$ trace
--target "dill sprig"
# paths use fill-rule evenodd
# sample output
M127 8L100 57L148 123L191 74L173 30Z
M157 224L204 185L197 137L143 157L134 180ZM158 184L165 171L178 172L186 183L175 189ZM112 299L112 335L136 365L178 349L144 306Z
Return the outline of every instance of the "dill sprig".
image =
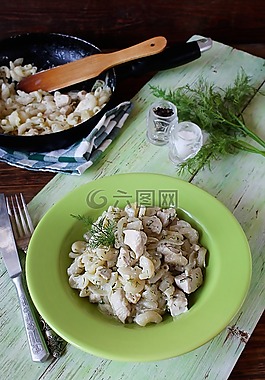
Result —
M91 217L78 214L79 215L75 215L71 214L70 215L75 218L79 221L83 222L84 225L86 229L90 229L93 223L93 219Z
M242 113L243 110L255 94L256 90L250 83L250 79L243 70L237 76L232 86L222 89L216 87L201 77L196 86L192 88L189 84L173 91L154 86L149 86L154 96L170 101L175 104L178 110L178 116L180 121L192 121L201 127L206 133L208 137L206 142L196 156L185 161L178 165L178 172L180 173L186 169L192 174L196 173L200 169L207 165L210 167L210 164L213 159L218 159L227 154L234 154L241 150L265 156L265 141L248 128L245 123ZM262 147L262 150L251 144L243 140L245 137L249 137L254 142Z
M115 238L116 224L114 221L107 220L107 222L103 217L94 222L93 219L87 216L79 215L75 215L71 214L71 216L84 223L85 228L89 230L90 237L88 243L91 248L105 247L109 247L114 246L115 242Z
M109 247L114 246L115 242L116 223L113 221L107 220L106 222L105 218L101 218L96 222L92 224L91 229L91 237L89 241L89 246L92 248L96 248L101 246L105 247Z

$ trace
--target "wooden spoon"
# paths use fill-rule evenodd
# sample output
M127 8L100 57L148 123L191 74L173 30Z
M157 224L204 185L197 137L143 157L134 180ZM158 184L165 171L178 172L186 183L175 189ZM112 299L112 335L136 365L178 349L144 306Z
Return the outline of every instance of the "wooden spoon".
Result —
M123 63L140 58L156 54L162 51L166 46L167 42L166 38L159 36L122 50L110 53L102 53L91 55L87 57L43 71L22 79L18 84L18 89L27 92L29 92L41 89L45 91L54 91L95 77L104 71L110 68Z

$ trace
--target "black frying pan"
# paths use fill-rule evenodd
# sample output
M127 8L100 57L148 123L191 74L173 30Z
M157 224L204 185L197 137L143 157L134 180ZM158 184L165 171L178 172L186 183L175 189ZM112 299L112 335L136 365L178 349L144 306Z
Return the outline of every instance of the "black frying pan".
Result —
M202 51L207 50L211 47L211 39L196 42L182 43L165 49L162 53L124 64L115 69L111 69L101 75L97 78L105 80L106 84L112 89L112 95L110 100L104 108L90 119L70 129L52 134L33 136L14 136L6 134L0 134L0 146L23 151L33 151L37 152L49 151L64 148L69 146L75 142L88 135L106 111L116 105L115 102L115 91L117 80L122 80L122 78L145 73L150 71L166 69L179 66L192 61L200 57ZM4 65L9 66L9 61L13 61L18 58L24 58L23 64L34 64L39 70L43 70L75 60L80 59L86 56L101 52L98 48L89 42L73 36L53 33L44 34L34 33L29 33L13 37L0 41L0 66ZM74 89L90 91L96 79L93 79L65 89L61 92L65 92Z

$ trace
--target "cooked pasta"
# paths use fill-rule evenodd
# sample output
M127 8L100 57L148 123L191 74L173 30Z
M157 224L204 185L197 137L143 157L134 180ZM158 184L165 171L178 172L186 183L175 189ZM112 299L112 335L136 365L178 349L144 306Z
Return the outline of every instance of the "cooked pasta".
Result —
M30 64L23 66L23 59L21 58L9 63L9 67L5 66L0 67L0 133L25 136L40 135L63 131L89 119L101 110L106 104L110 98L111 94L111 89L101 80L97 80L91 91L92 92L80 91L71 91L66 94L57 91L53 94L40 90L27 93L16 89L15 84L25 77L35 74L38 69Z
M95 221L93 231L97 231L97 236L86 232L84 241L77 241L72 244L69 256L74 260L67 270L70 287L79 290L79 297L88 297L90 302L97 303L101 311L115 317L123 323L136 323L141 326L151 323L159 323L163 320L163 316L168 313L173 317L188 311L188 295L198 289L203 284L203 269L205 265L206 248L199 243L199 232L187 222L179 218L175 208L148 208L127 205L124 209L111 206ZM113 225L114 242L111 246L95 245L100 229Z

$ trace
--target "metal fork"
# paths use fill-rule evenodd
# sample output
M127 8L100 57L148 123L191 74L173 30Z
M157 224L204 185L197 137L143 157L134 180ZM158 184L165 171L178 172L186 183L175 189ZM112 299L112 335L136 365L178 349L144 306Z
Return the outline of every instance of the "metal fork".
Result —
M24 198L20 192L19 196L15 194L15 195L10 197L10 202L6 196L8 213L9 213L14 234L16 242L19 248L26 252L29 244L30 239L34 231L34 229ZM18 201L20 197L20 202Z
M34 227L30 216L22 192L18 195L16 194L10 197L10 201L6 196L7 209L9 214L15 238L18 247L26 254L29 243L31 237L34 231ZM66 343L59 335L55 333L39 314L36 311L42 326L42 331L50 352L53 357L57 358L61 356L64 352L66 347Z

